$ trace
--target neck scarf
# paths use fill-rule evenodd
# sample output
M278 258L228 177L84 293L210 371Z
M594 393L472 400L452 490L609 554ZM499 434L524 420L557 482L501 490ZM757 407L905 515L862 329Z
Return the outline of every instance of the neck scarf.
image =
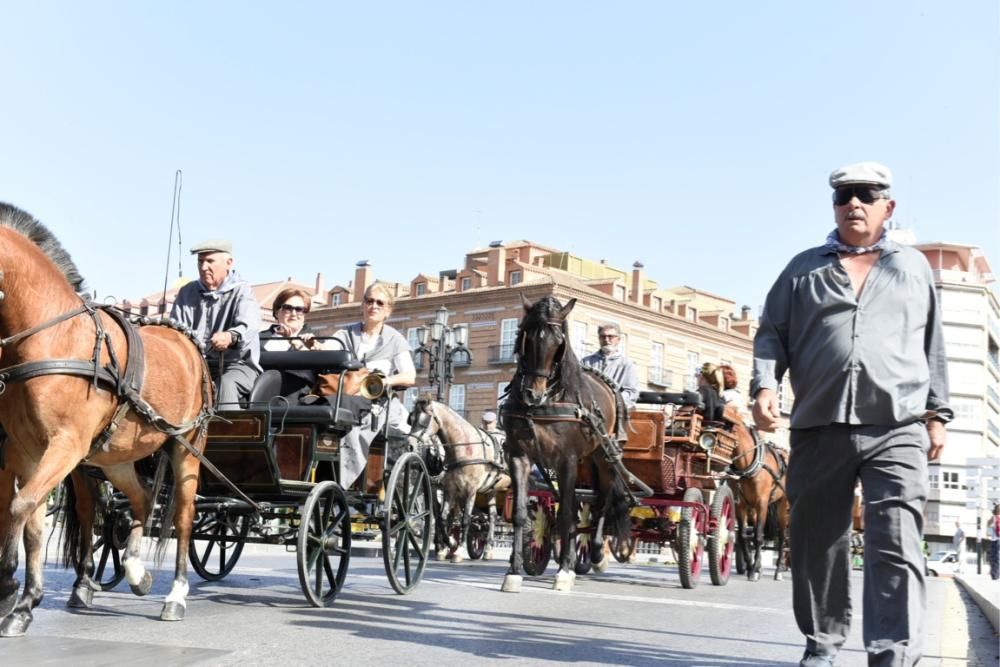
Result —
M884 250L887 239L887 230L884 229L879 239L872 246L854 246L843 243L840 239L838 230L834 229L827 237L824 246L834 250L839 253L846 253L859 255Z

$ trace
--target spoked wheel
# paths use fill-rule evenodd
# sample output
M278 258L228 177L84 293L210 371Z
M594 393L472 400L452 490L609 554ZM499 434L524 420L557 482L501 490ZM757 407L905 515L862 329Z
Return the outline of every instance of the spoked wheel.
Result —
M576 516L577 520L576 543L576 559L573 571L580 575L588 573L592 567L592 523L591 502L578 502Z
M382 534L383 558L386 574L393 589L400 594L410 593L418 584L428 561L433 530L432 491L430 476L420 456L413 452L406 452L393 465L386 492Z
M208 581L219 581L230 573L238 561L244 547L250 524L249 517L242 513L234 513L223 510L197 512L192 528L189 556L190 563L199 576Z
M473 513L471 520L466 542L468 554L471 560L478 560L483 557L487 545L488 529L488 518L480 511L478 510Z
M710 510L710 518L714 527L708 543L710 577L713 584L719 586L725 585L728 581L732 569L735 541L735 507L732 490L725 484L715 491Z
M111 510L100 519L99 535L94 538L92 548L94 568L93 580L99 583L102 591L108 591L113 589L123 580L125 573L123 562L123 558L131 527L131 514L129 510L125 509L117 511Z
M307 600L315 607L330 606L342 588L350 558L351 536L351 519L346 495L339 485L332 481L324 481L317 485L310 493L300 511L301 522L297 542L297 561L300 584Z
M681 512L681 516L677 532L677 542L675 549L680 580L683 588L690 589L697 586L700 574L703 551L702 539L696 523L694 510L685 506ZM685 491L683 498L685 502L704 503L702 491L696 488L690 488Z
M522 535L523 570L529 576L540 576L546 570L552 551L552 534L548 512L536 501L529 498L527 510L527 518Z

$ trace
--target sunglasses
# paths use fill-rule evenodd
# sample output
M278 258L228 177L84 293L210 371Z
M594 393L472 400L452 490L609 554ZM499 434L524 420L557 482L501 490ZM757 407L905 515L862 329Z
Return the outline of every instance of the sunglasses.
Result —
M280 310L289 313L297 313L301 314L305 312L305 307L301 306L295 306L288 304L283 304L280 306Z
M380 307L384 307L387 303L384 301L379 299L369 298L365 298L365 305L374 305Z
M599 334L599 339L618 339L620 335L610 334L601 334L600 336Z
M868 186L849 186L835 189L833 193L833 202L838 206L842 206L848 204L855 196L863 204L870 205L879 199L889 199L889 195L885 190Z

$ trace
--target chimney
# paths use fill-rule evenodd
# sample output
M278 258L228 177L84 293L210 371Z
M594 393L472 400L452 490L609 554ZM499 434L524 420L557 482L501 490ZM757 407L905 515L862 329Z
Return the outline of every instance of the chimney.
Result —
M750 321L750 316L751 308L748 304L741 307L741 321Z
M324 294L324 285L323 276L321 272L316 274L315 289L315 294L318 296Z
M630 300L635 303L641 304L643 299L644 273L643 269L644 265L637 260L633 265L632 280Z
M501 286L505 284L506 262L506 252L501 240L490 243L487 255L487 286Z
M374 281L372 276L373 272L370 263L366 260L362 260L356 263L353 297L353 301L358 303L362 302L366 288Z

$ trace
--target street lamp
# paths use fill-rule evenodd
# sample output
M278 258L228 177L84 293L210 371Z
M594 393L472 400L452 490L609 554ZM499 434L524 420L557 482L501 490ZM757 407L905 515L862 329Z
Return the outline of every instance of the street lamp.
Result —
M471 361L471 353L467 347L469 331L468 325L462 324L448 327L449 312L445 306L441 306L436 312L434 321L426 327L418 327L416 336L421 343L415 354L426 354L428 358L428 378L431 385L437 387L436 399L440 402L444 402L447 391L454 377L453 369L457 358L463 358L467 363Z

